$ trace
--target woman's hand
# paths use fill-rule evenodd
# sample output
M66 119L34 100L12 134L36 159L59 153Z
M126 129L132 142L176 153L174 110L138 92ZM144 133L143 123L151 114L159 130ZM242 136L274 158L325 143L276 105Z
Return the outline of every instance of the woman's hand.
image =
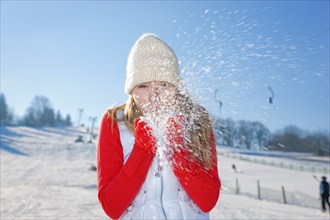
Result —
M134 132L135 142L139 147L144 149L151 153L155 154L157 150L156 144L156 140L154 136L152 135L152 131L150 127L146 124L147 123L139 118L138 118L134 120Z
M184 146L184 133L183 116L181 115L176 115L178 116L173 116L168 119L167 126L167 130L166 135L167 141L170 145L170 148L172 148L172 151L178 151L183 150Z

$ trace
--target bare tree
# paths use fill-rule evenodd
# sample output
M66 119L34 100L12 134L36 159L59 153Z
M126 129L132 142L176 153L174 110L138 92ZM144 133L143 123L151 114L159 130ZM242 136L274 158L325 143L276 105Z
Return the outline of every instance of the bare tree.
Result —
M252 124L254 132L254 138L257 143L257 144L259 147L260 148L265 147L269 141L271 136L271 134L268 128L266 127L261 123L257 121L253 121Z
M55 122L55 116L54 111L51 106L51 104L47 97L43 96L35 96L32 102L31 103L30 107L28 107L27 112L24 118L24 121L26 125L31 126L54 126Z
M235 123L232 119L228 118L229 119L224 119L222 122L223 126L222 127L223 141L226 146L229 146L234 147L236 137L237 133L235 127Z
M238 132L239 144L244 146L248 149L251 149L252 145L253 137L253 128L251 122L244 120L240 120L238 123Z

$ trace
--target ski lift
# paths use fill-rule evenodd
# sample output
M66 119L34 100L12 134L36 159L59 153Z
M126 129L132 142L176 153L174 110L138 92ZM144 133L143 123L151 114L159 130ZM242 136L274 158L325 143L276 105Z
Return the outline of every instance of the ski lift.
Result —
M271 97L269 97L268 101L271 105L273 102L273 100L275 96L274 92L270 86L268 86L268 90L269 89L271 93Z
M218 89L216 89L214 93L215 98L214 96L216 102L220 103L219 104L219 109L220 117L221 119L221 115L222 101L219 99L217 99L217 95Z

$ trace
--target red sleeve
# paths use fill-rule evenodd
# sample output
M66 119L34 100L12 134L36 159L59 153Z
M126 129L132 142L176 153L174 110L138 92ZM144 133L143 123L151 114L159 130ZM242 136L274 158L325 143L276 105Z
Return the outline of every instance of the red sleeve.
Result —
M220 190L221 184L220 179L218 174L217 161L216 149L213 132L211 132L212 154L212 167L208 169L203 168L197 160L192 160L191 153L187 151L182 151L174 155L174 166L173 171L178 178L182 186L191 198L198 206L203 212L207 212L211 211L216 204L220 194Z
M116 122L112 125L112 121L106 112L102 119L99 134L99 138L97 154L98 193L98 198L106 214L111 218L117 219L121 216L135 198L141 187L145 179L154 155L134 144L131 154L124 165L123 149L121 145L119 130Z

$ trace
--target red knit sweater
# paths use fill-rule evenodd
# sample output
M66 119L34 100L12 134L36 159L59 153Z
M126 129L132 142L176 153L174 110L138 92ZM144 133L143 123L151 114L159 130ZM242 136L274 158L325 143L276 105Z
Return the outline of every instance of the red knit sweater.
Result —
M98 198L106 214L111 218L118 219L132 202L138 193L146 177L153 158L154 154L140 147L135 143L131 153L124 165L123 149L121 145L120 135L118 126L115 121L112 127L112 120L106 113L102 119L99 135L99 139L97 155L98 177ZM182 186L191 198L200 208L203 212L209 212L215 205L219 196L221 183L218 174L215 144L212 145L212 160L213 164L211 169L207 170L203 169L197 162L188 162L184 152L174 156L175 163L181 165L180 169L174 166L173 171L178 178ZM214 140L213 132L210 137ZM194 172L186 172L187 169Z

